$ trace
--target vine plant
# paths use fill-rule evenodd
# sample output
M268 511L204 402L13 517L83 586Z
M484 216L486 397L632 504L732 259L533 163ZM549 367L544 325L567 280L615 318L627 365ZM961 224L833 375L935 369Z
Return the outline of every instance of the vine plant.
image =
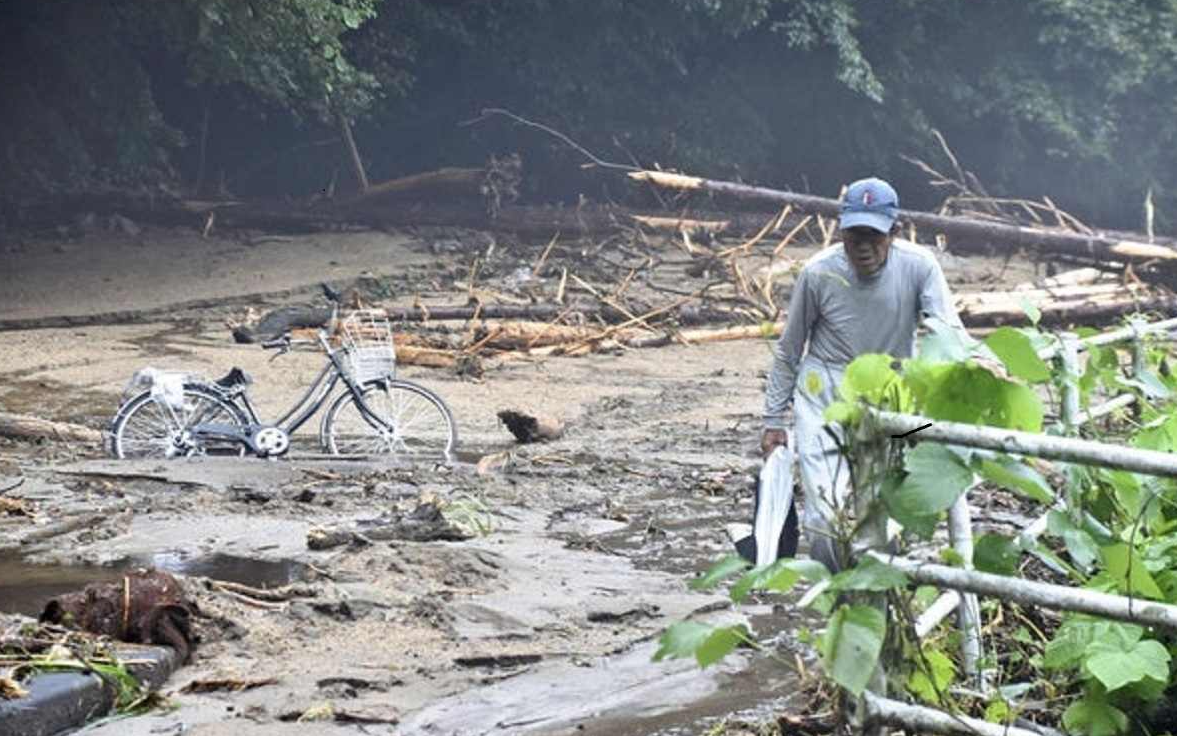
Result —
M1173 402L1177 382L1165 344L1147 344L1131 372L1131 346L1089 348L1082 373L1072 376L1038 356L1056 337L1032 327L997 329L981 343L970 344L944 325L935 325L921 343L920 357L899 361L884 355L863 355L847 367L836 402L826 410L852 478L855 496L836 524L838 541L852 560L866 529L883 521L902 528L900 545L930 540L940 520L961 494L977 482L1009 491L1050 510L1047 531L1041 539L987 532L976 540L972 564L981 571L1015 576L1022 567L1046 568L1085 588L1177 604L1177 480L1060 463L1051 465L1002 453L907 440L893 441L871 428L868 407L919 414L938 420L981 424L1032 432L1060 431L1043 425L1065 382L1077 384L1084 407L1096 396L1136 392L1135 409L1111 415L1100 428L1084 430L1102 439L1165 452L1177 452L1177 414ZM980 694L960 686L951 632L920 641L914 635L914 611L932 600L936 590L913 587L903 573L867 556L833 576L820 562L789 558L756 569L730 554L690 583L694 589L711 589L730 579L729 598L738 605L754 591L787 593L802 579L813 586L802 602L829 617L816 641L826 675L853 697L861 695L883 657L893 693L897 682L914 698L959 713L971 712L997 723L1013 723L1035 701L1070 734L1114 736L1149 727L1172 682L1172 660L1177 644L1143 627L1077 614L1043 614L996 601L986 601L987 630L1005 633L999 652L981 663L996 686ZM654 659L693 657L705 668L742 644L758 646L748 628L681 621L664 631ZM940 554L949 565L966 563L948 548Z

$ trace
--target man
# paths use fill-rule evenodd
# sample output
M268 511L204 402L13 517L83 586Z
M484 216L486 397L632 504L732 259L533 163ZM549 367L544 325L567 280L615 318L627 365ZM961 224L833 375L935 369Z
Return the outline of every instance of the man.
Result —
M767 385L761 448L766 458L776 446L789 444L784 419L790 399L794 404L794 432L792 447L797 456L805 502L802 526L810 542L810 555L834 571L841 567L831 533L832 524L847 497L849 486L848 470L832 439L823 431L825 408L835 399L844 368L860 354L883 353L899 358L912 356L916 328L924 317L937 317L962 330L943 272L930 250L898 239L899 200L896 191L882 179L870 178L851 183L843 199L839 224L843 241L822 251L808 261L795 281L785 328L776 347Z

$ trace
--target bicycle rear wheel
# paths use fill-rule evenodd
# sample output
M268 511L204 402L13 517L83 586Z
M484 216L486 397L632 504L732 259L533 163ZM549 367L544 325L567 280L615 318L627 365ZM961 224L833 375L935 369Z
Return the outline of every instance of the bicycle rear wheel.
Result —
M407 381L392 380L368 382L360 389L364 403L378 421L366 416L350 391L338 396L324 417L322 439L325 450L333 454L374 456L387 455L409 460L428 459L449 459L457 443L457 431L451 412L442 399L428 389Z
M183 406L173 407L153 398L150 391L143 392L131 398L120 407L111 425L110 453L115 457L122 459L147 458L168 458L196 455L245 455L246 448L243 444L229 441L210 441L193 437L191 431L197 424L220 424L245 428L249 423L241 409L212 389L198 384L184 384Z

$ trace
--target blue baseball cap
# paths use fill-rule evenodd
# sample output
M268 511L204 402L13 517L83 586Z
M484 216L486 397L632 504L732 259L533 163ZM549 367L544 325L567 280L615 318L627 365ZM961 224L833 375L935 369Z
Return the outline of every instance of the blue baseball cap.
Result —
M891 185L881 179L872 177L856 181L850 184L842 201L839 225L840 229L864 226L883 232L890 232L899 214L899 206L898 195Z

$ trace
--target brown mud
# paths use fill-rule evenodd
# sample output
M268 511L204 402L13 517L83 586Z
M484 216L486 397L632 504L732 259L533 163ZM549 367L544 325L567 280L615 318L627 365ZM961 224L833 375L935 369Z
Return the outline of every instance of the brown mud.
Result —
M165 687L177 709L90 728L88 734L498 734L531 733L679 734L707 732L736 713L753 722L814 705L798 701L796 676L769 656L744 651L703 672L691 661L650 662L660 630L683 617L747 622L778 656L815 666L812 653L794 640L797 629L816 624L774 598L733 610L720 595L690 591L686 579L732 548L724 525L750 521L763 377L771 355L765 341L745 341L496 364L477 380L429 369L402 367L399 374L444 396L460 428L462 448L454 464L406 466L316 458L313 421L292 457L275 461L227 458L145 463L105 460L97 448L0 440L0 489L30 505L34 515L0 516L0 611L29 614L49 587L117 576L130 565L153 564L183 575L202 612L195 658ZM498 242L489 257L485 235L442 233L344 233L250 246L228 239L149 229L134 242L104 240L23 246L0 271L0 317L22 318L157 306L224 296L226 305L184 310L154 323L0 332L0 409L105 428L133 371L149 365L216 377L239 365L255 377L251 393L264 419L277 416L316 375L322 356L295 352L275 362L257 346L233 344L224 320L241 316L245 300L258 309L316 300L315 281L364 278L394 304L463 302L473 258L483 258L480 286L510 292L512 275L535 262L546 243ZM315 527L360 525L434 499L470 509L490 531L462 542L379 541L316 552L307 549L306 532ZM943 257L950 283L974 289L1032 279L1034 266L994 259ZM568 429L554 442L518 446L495 416L503 408L557 417ZM213 579L269 588L293 582L314 592L263 606L226 592ZM179 693L189 681L275 678L278 683L239 692ZM591 243L553 250L552 263L592 277ZM669 301L656 282L698 289L679 269L635 286L646 297ZM489 474L476 471L477 460L499 452L502 458ZM811 246L789 252L798 261L817 250ZM676 246L660 246L669 261Z

